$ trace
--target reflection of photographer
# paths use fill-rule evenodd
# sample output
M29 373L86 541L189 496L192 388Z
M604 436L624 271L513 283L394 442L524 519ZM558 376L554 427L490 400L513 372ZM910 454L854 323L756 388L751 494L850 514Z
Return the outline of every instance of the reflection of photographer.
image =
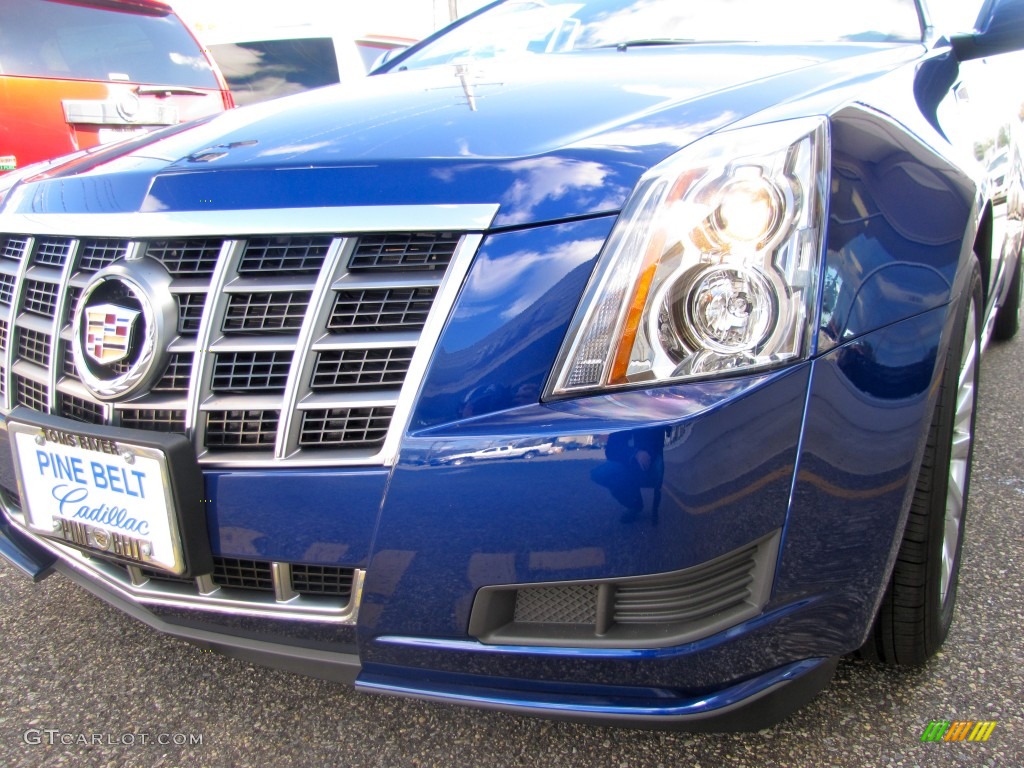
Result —
M597 483L607 488L615 499L626 508L627 512L623 519L631 520L644 510L643 488L653 488L651 510L653 522L657 523L664 472L664 443L666 432L662 427L615 433L609 436L605 448L607 461L592 470L591 477Z

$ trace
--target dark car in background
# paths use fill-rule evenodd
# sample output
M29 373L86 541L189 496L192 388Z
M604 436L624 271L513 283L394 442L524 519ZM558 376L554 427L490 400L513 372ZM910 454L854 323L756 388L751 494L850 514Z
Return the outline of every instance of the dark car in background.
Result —
M1020 147L1009 141L1005 201L996 206L978 147L995 146L1000 125L963 120L985 60L1024 47L1024 0L988 0L973 31L937 27L924 0L682 2L678 0L511 0L495 3L384 62L371 77L237 110L0 179L0 554L36 580L56 570L154 628L230 654L391 694L544 716L657 727L755 729L782 718L826 686L840 657L854 653L889 664L920 664L938 651L952 623L966 522L982 349L1019 330L1023 204Z
M223 79L199 43L166 3L154 0L0 0L0 173L43 160L220 112L234 105Z

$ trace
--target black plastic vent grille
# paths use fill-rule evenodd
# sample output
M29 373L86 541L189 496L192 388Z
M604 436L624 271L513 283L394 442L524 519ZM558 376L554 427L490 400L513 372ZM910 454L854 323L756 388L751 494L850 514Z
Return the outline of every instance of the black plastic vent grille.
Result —
M58 396L58 406L59 412L63 417L90 424L103 424L105 419L104 406L59 391Z
M11 305L13 301L14 288L16 283L16 276L5 273L0 273L0 303Z
M311 386L315 390L334 391L350 389L393 387L401 386L409 369L414 349L407 347L391 349L367 349L328 351L318 353Z
M37 264L51 266L59 268L63 267L71 250L71 242L65 238L41 238L36 241L32 262Z
M220 411L212 412L207 415L206 435L206 445L213 449L256 450L274 448L279 418L279 411L253 410L245 411Z
M162 377L154 387L154 392L179 393L187 393L189 388L192 365L192 353L172 353L169 358L168 364Z
M283 391L286 386L293 353L279 351L275 352L251 352L219 353L215 358L212 387L215 392L234 392Z
M371 447L383 444L395 408L389 407L375 408L341 408L304 411L299 441L302 446L309 448L325 448L343 445L348 447L359 446Z
M14 393L16 403L43 413L48 412L49 408L48 404L49 390L47 386L18 375L14 375Z
M706 637L759 614L771 593L780 532L776 531L759 540L707 562L679 571L653 576L506 587L486 587L478 593L470 619L470 634L485 642L531 645L579 645L583 647L622 647L645 648L666 647Z
M28 311L47 317L51 317L55 314L58 291L58 285L43 281L30 279L25 281L26 285L24 295L24 308Z
M329 236L276 236L274 237L256 237L249 239L238 269L239 273L244 274L272 272L278 274L299 274L319 272L321 268L333 238Z
M120 423L122 427L168 433L186 434L185 422L185 411L173 409L129 409L120 410Z
M310 301L311 292L307 291L241 294L232 294L229 298L223 326L224 332L253 333L294 332L300 328Z
M92 272L99 271L127 255L129 246L128 241L111 239L84 240L80 247L81 251L78 263L79 268L85 271Z
M177 295L178 309L178 331L184 335L194 335L199 331L205 305L206 295L198 293L183 293Z
M0 257L16 261L21 261L28 246L28 238L19 236L9 236L5 238L0 238Z
M352 569L331 566L295 564L291 565L292 587L298 594L346 597L351 595L353 573Z
M385 332L422 329L437 293L436 287L419 287L353 291L343 290L337 292L328 327L333 331Z
M271 562L234 558L220 557L215 560L213 576L213 580L222 587L265 591L273 591L274 587Z
M446 270L459 243L459 236L451 233L405 233L401 234L378 234L361 236L349 263L349 269L353 271L382 270Z
M160 261L171 275L178 277L207 277L213 274L223 245L222 239L200 239L184 239L162 240L150 242L146 249L146 254Z
M18 352L19 356L43 367L48 366L50 359L50 339L49 335L34 330L22 328L19 332Z

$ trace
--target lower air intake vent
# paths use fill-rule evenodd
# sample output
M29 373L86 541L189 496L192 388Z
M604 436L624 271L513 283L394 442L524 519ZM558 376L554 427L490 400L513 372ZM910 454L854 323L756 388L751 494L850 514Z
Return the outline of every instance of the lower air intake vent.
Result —
M701 639L760 614L770 594L779 541L779 531L708 562L679 571L653 576L521 586L484 587L477 595L470 621L470 633L484 643L547 646L611 647L667 647Z

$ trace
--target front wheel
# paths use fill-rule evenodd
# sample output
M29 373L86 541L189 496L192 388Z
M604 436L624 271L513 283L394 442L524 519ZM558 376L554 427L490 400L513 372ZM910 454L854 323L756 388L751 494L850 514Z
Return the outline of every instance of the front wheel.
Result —
M864 657L894 665L920 664L934 654L945 640L952 621L959 575L974 436L975 414L979 377L982 293L980 271L975 259L968 285L957 306L954 334L944 365L940 390L909 515L893 572L873 627L860 653Z

